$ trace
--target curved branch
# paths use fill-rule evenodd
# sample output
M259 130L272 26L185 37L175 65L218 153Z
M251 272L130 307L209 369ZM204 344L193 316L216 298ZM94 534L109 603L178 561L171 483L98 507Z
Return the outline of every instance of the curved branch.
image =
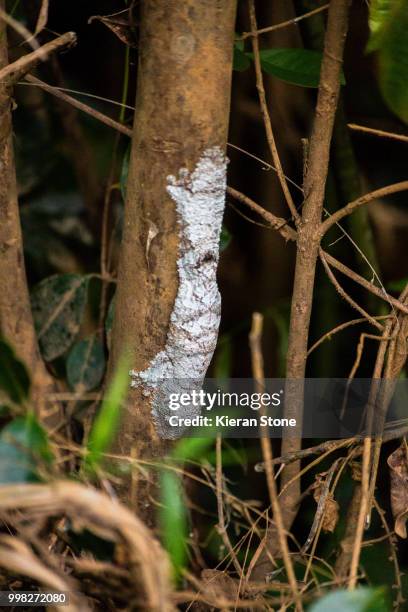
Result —
M34 51L21 57L14 62L7 65L0 70L0 81L6 81L5 84L10 85L14 83L24 76L28 72L34 68L39 62L48 59L49 55L57 51L71 46L75 44L77 39L75 32L68 32L38 48Z
M368 193L349 203L344 207L334 213L321 224L319 232L321 237L334 225L360 207L378 198L386 197L386 196L403 191L408 190L408 181L404 181L383 187Z

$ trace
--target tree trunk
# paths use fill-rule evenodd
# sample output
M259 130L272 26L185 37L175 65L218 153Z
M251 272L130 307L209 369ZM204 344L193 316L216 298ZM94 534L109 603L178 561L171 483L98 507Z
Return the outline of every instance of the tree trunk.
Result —
M136 387L131 392L123 415L117 442L117 452L138 457L162 456L167 445L164 438L172 436L163 410L156 404L154 383L162 376L170 378L199 378L204 375L215 347L219 318L219 297L215 277L225 189L225 151L228 126L236 0L184 0L143 0L141 10L141 34L136 106L115 309L110 372L116 367L121 356L125 353L134 370ZM138 490L138 500L147 498Z
M0 330L3 337L15 348L18 355L30 370L32 378L32 399L39 412L44 399L44 391L50 386L50 378L40 356L33 323L25 270L22 236L20 223L14 159L11 108L12 101L10 87L2 82L0 89L0 251ZM8 64L6 24L1 19L0 26L0 69ZM0 0L0 6L4 11L5 5L4 0Z

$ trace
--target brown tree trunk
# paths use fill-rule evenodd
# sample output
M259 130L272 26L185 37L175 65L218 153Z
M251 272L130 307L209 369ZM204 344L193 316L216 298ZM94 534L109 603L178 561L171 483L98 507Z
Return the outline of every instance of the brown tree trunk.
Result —
M39 411L43 398L43 392L50 386L50 379L39 353L33 322L26 278L22 238L19 214L13 146L11 107L12 101L10 87L2 82L0 86L0 290L0 330L3 337L9 341L31 372L33 387L33 400ZM2 20L0 26L0 69L8 64L6 25ZM0 7L4 10L4 0L0 0Z
M141 10L141 32L136 107L116 300L110 372L115 368L121 355L126 352L134 372L145 373L166 354L166 344L171 336L175 345L180 329L177 320L184 297L178 294L181 281L180 258L181 250L191 249L194 258L201 246L192 235L187 236L189 222L181 218L184 204L188 207L188 198L198 194L203 206L211 205L212 195L219 202L220 185L206 184L206 171L221 177L227 138L236 0L187 0L180 2L173 0L143 0ZM146 390L139 386L131 391L123 416L117 441L117 449L121 454L141 456L161 456L167 446L161 436L165 427L160 415L152 416L152 398L145 395ZM203 368L213 346L195 343L194 329L190 348L192 364L203 353ZM215 264L218 255L211 252L196 263L198 267ZM175 370L167 370L167 376L180 375L180 363L170 355ZM180 362L187 358L185 338ZM202 223L193 230L199 234L207 223ZM209 311L209 316L213 325L217 314ZM214 224L207 210L209 228ZM184 203L180 201L183 192L187 199ZM146 497L139 490L138 499ZM186 377L194 375L193 369Z

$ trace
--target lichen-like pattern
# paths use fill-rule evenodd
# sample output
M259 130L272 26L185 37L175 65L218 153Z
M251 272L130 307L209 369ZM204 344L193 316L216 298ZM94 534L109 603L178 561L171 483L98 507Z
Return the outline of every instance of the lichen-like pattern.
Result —
M169 426L168 419L171 413L168 407L168 394L172 392L180 393L199 387L204 379L216 345L219 327L221 303L216 277L219 254L219 244L225 200L227 160L219 146L205 150L192 173L185 169L180 169L178 177L169 176L167 190L176 205L179 227L179 250L178 263L179 285L164 349L156 355L147 369L141 372L132 371L132 386L136 387L142 384L146 394L151 396L153 416L159 436L166 438L178 437L183 431ZM195 416L199 411L199 407L190 405L179 409L178 416Z

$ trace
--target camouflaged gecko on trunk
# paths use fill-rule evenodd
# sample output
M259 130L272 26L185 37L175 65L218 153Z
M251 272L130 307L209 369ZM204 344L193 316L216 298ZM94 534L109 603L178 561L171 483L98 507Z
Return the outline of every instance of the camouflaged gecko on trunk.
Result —
M219 244L225 201L227 160L219 146L204 151L193 172L181 168L178 177L169 176L167 190L175 203L179 227L179 253L177 262L179 285L164 349L155 356L146 370L140 372L132 371L132 387L143 385L146 394L152 398L152 413L159 435L164 438L177 438L183 431L169 426L168 419L171 414L167 399L170 393L187 392L201 385L212 358L216 345L220 320L221 301L216 278L219 255ZM179 416L194 416L200 412L199 406L188 405L180 408Z

